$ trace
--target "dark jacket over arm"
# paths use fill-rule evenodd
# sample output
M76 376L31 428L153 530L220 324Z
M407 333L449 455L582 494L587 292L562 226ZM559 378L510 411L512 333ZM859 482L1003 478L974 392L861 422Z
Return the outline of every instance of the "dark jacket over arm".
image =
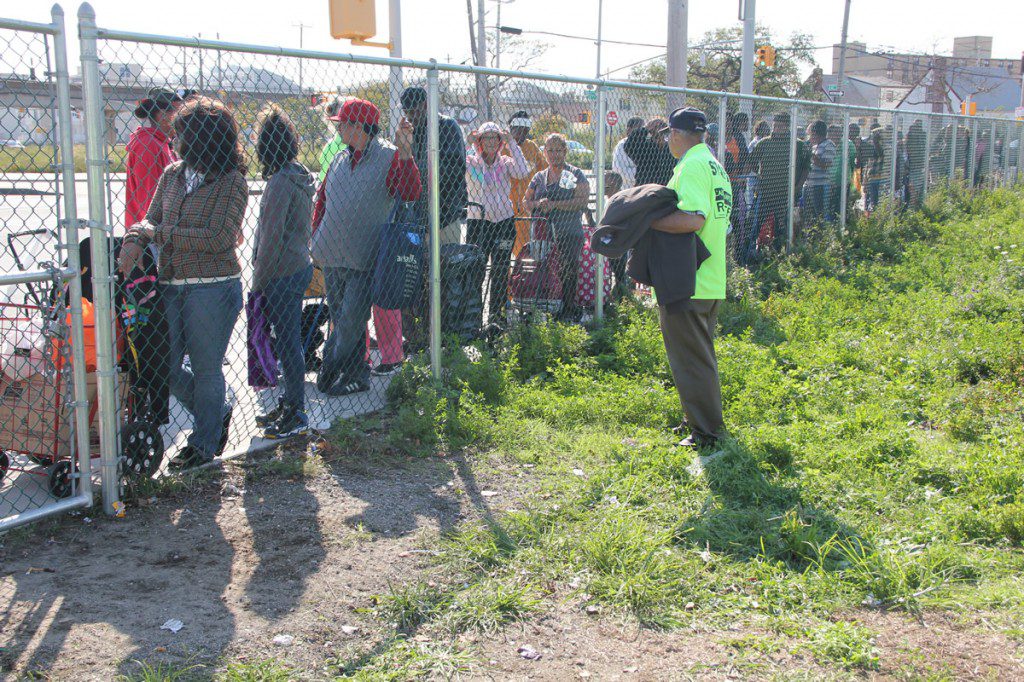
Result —
M675 191L659 185L649 184L622 191L613 196L608 204L600 226L591 239L591 248L596 252L610 258L617 258L632 249L627 269L628 274L640 283L654 286L660 304L667 304L691 298L695 291L695 276L700 264L711 255L696 233L671 234L650 228L654 221L677 210L677 197Z

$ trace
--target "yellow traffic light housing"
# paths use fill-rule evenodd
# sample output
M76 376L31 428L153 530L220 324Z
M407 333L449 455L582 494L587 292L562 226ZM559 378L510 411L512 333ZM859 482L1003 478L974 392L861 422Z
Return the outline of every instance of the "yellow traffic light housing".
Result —
M755 65L767 67L774 67L776 62L776 52L775 48L769 45L758 47L755 52Z
M977 113L977 103L974 101L962 101L960 107L962 115L975 116Z
M591 117L592 115L590 111L586 111L579 114L578 122L586 125L590 125L591 121Z
M392 48L392 43L371 42L366 39L376 36L375 0L328 0L329 7L330 31L333 38L350 40L353 45Z

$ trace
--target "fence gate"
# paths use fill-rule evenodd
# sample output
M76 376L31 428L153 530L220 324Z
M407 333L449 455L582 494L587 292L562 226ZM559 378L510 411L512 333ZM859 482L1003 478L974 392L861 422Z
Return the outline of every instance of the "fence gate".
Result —
M89 387L94 385L89 349L96 347L83 327L83 311L91 318L91 303L83 300L79 258L74 165L74 126L62 10L55 5L49 25L0 19L0 218L4 242L0 247L0 532L72 508L90 506L92 495L90 471Z

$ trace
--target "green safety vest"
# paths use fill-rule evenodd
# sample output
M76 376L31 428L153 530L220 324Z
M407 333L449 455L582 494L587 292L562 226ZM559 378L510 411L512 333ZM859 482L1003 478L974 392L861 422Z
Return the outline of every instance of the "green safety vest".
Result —
M714 156L706 144L701 143L693 147L678 161L668 186L675 191L678 198L678 207L681 211L702 214L705 219L704 226L696 233L712 255L697 269L694 299L724 299L726 295L726 240L732 207L732 192L729 178L723 166Z

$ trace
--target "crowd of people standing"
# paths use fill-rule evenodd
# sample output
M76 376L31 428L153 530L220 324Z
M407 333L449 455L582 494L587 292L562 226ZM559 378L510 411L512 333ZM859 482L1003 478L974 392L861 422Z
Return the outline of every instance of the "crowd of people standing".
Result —
M253 136L256 164L265 183L252 248L250 295L259 295L283 382L276 406L256 419L266 438L284 438L307 430L304 342L301 332L303 299L312 282L322 291L330 321L315 384L323 395L349 396L370 390L370 375L388 375L402 366L409 341L422 332L422 310L380 308L371 295L382 227L398 219L425 227L428 223L427 91L414 85L401 92L402 117L390 140L383 137L380 109L366 99L336 98L323 110L332 135L319 151L315 174L298 162L304 141L286 112L270 104L258 116ZM142 121L128 145L125 232L118 267L136 297L126 314L167 352L155 353L150 374L165 374L167 390L193 415L195 423L186 448L171 463L179 469L209 461L223 450L232 415L222 369L228 343L243 305L240 253L248 195L248 164L237 119L229 106L194 92L157 89L140 103L135 115ZM481 295L487 320L504 321L510 302L510 268L542 222L557 252L558 319L579 321L589 254L591 182L584 170L569 163L569 140L558 132L534 142L530 113L518 110L505 122L488 121L464 133L456 119L439 114L438 179L441 244L473 244L488 265ZM899 198L916 203L923 193L924 132L920 120L899 133L893 162L892 129L873 124L864 138L857 123L844 130L818 119L798 133L793 154L790 114L781 112L753 126L746 113L729 114L723 135L714 122L702 127L703 143L722 163L731 193L730 228L736 260L745 264L784 247L792 211L799 206L802 225L833 223L840 212L842 176L850 181L849 197L861 190L868 212L878 206L895 165ZM608 196L642 185L669 186L678 167L667 118L628 119L625 135L615 146L605 184ZM620 292L628 288L624 258L612 263ZM937 148L962 143L962 131L946 130ZM372 367L370 348L375 341L380 360ZM849 140L846 159L841 158L844 131Z

